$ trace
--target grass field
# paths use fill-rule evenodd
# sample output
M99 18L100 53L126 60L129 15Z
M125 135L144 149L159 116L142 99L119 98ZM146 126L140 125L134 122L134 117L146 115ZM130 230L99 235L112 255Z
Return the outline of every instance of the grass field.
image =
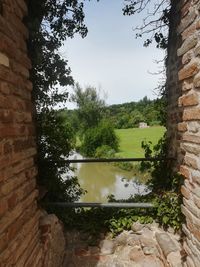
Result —
M116 133L120 140L120 144L119 153L117 153L118 156L123 157L142 157L144 156L144 152L142 148L141 147L141 143L143 140L150 141L155 145L158 141L163 135L165 131L165 128L160 126L161 127L157 126L158 127L153 127L141 129L140 128L124 129L118 129L117 128Z

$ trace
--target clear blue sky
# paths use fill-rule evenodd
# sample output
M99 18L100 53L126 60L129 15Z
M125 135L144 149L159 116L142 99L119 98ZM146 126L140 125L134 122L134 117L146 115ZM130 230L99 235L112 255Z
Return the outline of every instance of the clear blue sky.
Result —
M107 94L106 102L109 104L136 101L142 98L146 95L151 99L157 97L153 91L161 76L148 73L157 72L160 67L154 62L163 58L163 52L152 45L148 48L143 48L143 39L135 39L135 32L133 32L133 28L140 24L142 19L142 15L130 16L130 17L122 15L123 0L100 0L100 3L93 0L89 2L85 0L85 21L89 31L87 37L83 39L77 35L74 39L67 39L61 53L67 58L72 71L72 75L77 83L78 81L82 87L90 85L100 89ZM69 109L74 105L68 104Z

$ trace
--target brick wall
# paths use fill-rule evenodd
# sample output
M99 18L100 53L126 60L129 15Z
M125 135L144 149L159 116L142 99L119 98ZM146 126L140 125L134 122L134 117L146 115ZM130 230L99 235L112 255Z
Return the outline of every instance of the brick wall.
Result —
M182 187L183 200L184 204L182 210L186 217L186 223L183 227L186 237L184 247L188 255L186 266L192 267L195 266L200 266L200 4L198 0L181 0L177 1L172 1L172 14L173 22L171 23L167 65L168 116L168 134L171 143L170 154L176 157L176 170L181 172L185 178L184 184Z
M61 230L58 226L58 221L53 217L43 213L37 206L37 200L38 192L36 188L36 181L37 169L34 163L34 156L36 155L35 130L32 118L33 107L31 100L31 95L32 85L29 79L29 70L31 67L31 63L27 55L27 50L26 41L28 37L28 31L22 22L25 15L27 15L27 7L24 0L4 0L0 2L0 267L5 267L14 266L18 267L27 266L54 266L48 263L48 259L52 258L49 252L51 247L52 231L59 228L59 235ZM42 227L38 226L42 220Z

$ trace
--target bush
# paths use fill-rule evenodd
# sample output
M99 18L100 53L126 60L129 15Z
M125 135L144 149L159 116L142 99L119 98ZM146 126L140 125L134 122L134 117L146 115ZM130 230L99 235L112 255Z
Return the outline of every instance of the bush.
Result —
M110 123L105 121L102 121L97 127L91 128L87 130L83 138L83 142L81 148L82 151L84 155L89 156L95 156L95 153L98 147L107 146L115 151L117 151L119 146L119 141L115 133L114 129Z
M154 203L156 210L156 221L161 225L166 228L171 227L175 230L179 230L181 227L184 220L184 216L181 211L182 197L180 194L173 192L165 192L161 195L156 197Z
M97 148L95 152L95 158L112 158L110 157L114 158L115 156L115 150L110 147L111 146L106 145L102 145L102 146Z

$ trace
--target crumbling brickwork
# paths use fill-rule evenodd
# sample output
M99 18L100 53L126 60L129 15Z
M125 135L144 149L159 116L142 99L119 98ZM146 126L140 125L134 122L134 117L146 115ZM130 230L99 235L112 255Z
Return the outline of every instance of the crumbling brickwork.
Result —
M170 32L167 66L167 74L168 112L168 136L171 142L170 155L175 157L176 171L180 171L185 178L184 185L182 186L183 202L182 212L186 215L186 224L182 227L187 237L184 245L187 255L187 266L191 267L196 266L200 266L200 180L200 2L197 0L180 0L178 1L172 1L172 20Z
M56 261L51 242L56 235L62 236L62 230L57 219L44 213L38 208L37 201L38 191L36 188L36 181L37 169L34 162L34 157L36 154L35 133L35 129L32 116L33 112L33 106L31 98L32 85L29 79L29 71L31 67L31 62L27 55L27 50L26 41L28 37L28 31L22 22L28 11L24 0L4 0L0 2L0 267L47 266L61 266L62 255L59 255L59 260ZM48 263L48 259L54 260L54 265ZM40 220L42 223L41 228L40 226ZM48 232L45 231L48 227Z

